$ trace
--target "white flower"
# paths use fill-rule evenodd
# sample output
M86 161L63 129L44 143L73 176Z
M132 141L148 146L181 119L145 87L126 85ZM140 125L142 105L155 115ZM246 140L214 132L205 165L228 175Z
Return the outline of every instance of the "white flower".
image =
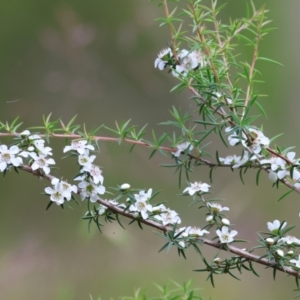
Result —
M101 185L97 185L91 180L93 179L89 179L89 181L83 181L78 184L78 186L80 189L80 195L82 200L86 199L84 198L89 198L91 202L95 202L94 203L98 200L98 194L102 195L103 194L105 193L105 187Z
M178 235L179 238L184 237L188 237L189 233L189 231L190 227L182 227L178 229L175 231L175 233L176 235L180 233L179 237Z
M239 163L241 160L241 156L231 155L224 158L219 157L221 158L219 158L220 162L221 162L225 165L233 165Z
M298 260L293 259L289 261L292 263L294 263L297 268L300 268L300 254Z
M231 167L233 168L238 168L246 163L249 159L249 155L247 151L244 151L244 153L242 159L238 162Z
M64 196L61 189L56 185L52 188L51 187L47 187L45 188L45 192L50 195L50 200L54 202L58 205L60 205L64 203Z
M134 194L136 201L148 201L151 197L152 193L152 189L151 187L148 191L147 193L145 190L139 192L139 194Z
M180 64L176 66L176 72L173 73L175 76L181 73L184 75L191 70L197 68L200 63L201 63L202 59L202 57L200 51L194 51L190 53L186 50L184 48L178 55L179 60L180 58Z
M263 146L264 147L268 147L270 142L269 138L268 138L264 135L262 131L253 128L249 128L248 130L250 133L252 138L253 138L250 148L253 152L253 153L258 154L261 152ZM246 142L246 141L243 140L242 143L244 147L246 147L248 146Z
M228 227L227 226L223 226L221 230L216 230L216 232L219 237L221 243L230 243L235 240L234 239L233 237L237 235L238 232L235 230L229 231Z
M47 159L46 157L42 155L38 155L34 152L32 153L30 153L30 155L34 160L33 164L31 165L31 169L33 170L42 169L46 175L50 173L50 169L48 165L55 164L55 161L51 158Z
M274 233L278 233L277 232L281 224L279 220L275 220L272 222L267 222L268 229L272 232ZM281 228L282 229L287 225L287 224L288 223L284 222Z
M161 204L152 208L152 212L156 214L160 214L161 213L167 209L164 204Z
M78 190L77 187L78 186L72 185L64 181L60 180L57 178L53 178L51 181L52 185L56 186L56 188L60 190L65 198L69 201L70 199L71 201L72 193L77 193Z
M234 146L241 142L241 140L242 138L242 140L246 139L245 133L244 135L243 133L241 138L240 140L240 137L238 133L236 132L233 133L228 136L228 141L231 146ZM227 127L225 130L226 133L232 131L232 127Z
M194 227L190 227L188 231L189 236L196 236L194 237L203 236L204 234L208 234L210 233L206 230L202 230L199 228Z
M218 214L220 212L225 211L229 211L229 208L227 207L222 207L220 204L212 202L213 203L208 203L209 208L210 207L213 214Z
M181 222L181 220L177 213L175 211L168 208L159 215L155 215L154 218L162 222L163 225L174 224L180 224Z
M193 182L195 183L191 183L191 186L186 188L183 192L183 193L188 192L191 196L195 194L197 192L208 192L210 187L211 186L205 183L199 182Z
M178 243L180 247L185 248L186 246L184 241L181 241Z
M89 142L86 140L73 140L70 146L65 146L64 150L63 151L64 153L71 150L75 150L80 154L84 154L86 149L93 150L94 150L94 146L87 144Z
M149 216L148 212L152 212L152 205L151 205L146 202L148 200L145 200L141 198L142 199L137 200L134 204L130 205L129 210L132 211L136 212L140 212L143 219L147 219Z
M154 63L154 67L160 69L158 70L163 70L165 67L168 61L173 54L171 48L168 48L164 49L159 53L157 58L156 59Z
M14 165L16 167L20 166L22 163L22 158L18 157L16 157L14 156L20 152L19 147L14 145L9 148L5 145L0 145L0 171L3 172L8 166L10 164Z
M92 164L96 157L97 156L93 155L89 156L89 150L85 149L84 153L79 155L78 158L78 162L81 166L89 168Z
M280 239L279 240L280 243L281 241L287 244L288 245L295 244L300 245L300 240L293 236L288 236L284 237Z
M102 175L102 170L97 166L93 164L89 165L87 165L82 168L81 171L83 171L88 172L93 179L94 183L97 184L100 182L102 185L104 179Z
M100 216L104 214L106 212L107 208L107 207L101 204L100 204L98 209L98 213Z
M33 149L39 154L45 156L52 155L52 148L47 146L47 147L44 146L45 142L44 140L40 139L35 139L33 143L36 148L37 149Z
M185 151L187 149L189 150L187 151L192 151L193 147L191 144L192 143L186 142L182 142L184 143L181 143L177 145L176 146L176 152L171 153L176 157L179 157L181 153Z

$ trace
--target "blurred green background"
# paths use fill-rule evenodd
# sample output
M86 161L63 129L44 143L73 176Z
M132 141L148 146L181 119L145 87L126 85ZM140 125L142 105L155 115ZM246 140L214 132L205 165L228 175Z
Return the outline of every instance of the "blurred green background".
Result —
M153 67L157 53L169 43L168 28L160 28L154 19L162 15L162 9L145 0L105 0L75 1L1 0L0 5L0 121L11 121L18 115L24 123L24 128L41 124L41 116L52 112L54 119L60 117L66 122L77 113L77 123L85 123L89 130L104 123L110 126L131 118L133 123L141 126L148 123L149 132L153 127L158 133L172 129L156 125L170 118L168 110L174 105L186 110L193 107L189 93L169 94L170 89L177 83L173 77ZM126 227L125 231L115 224L105 226L102 235L95 228L88 234L86 223L80 219L86 210L85 203L61 210L57 205L44 212L49 199L41 194L47 182L38 180L30 175L10 173L0 181L0 234L1 238L0 257L0 299L45 299L70 300L101 296L106 299L133 294L133 287L148 287L148 294L156 293L153 283L166 284L170 278L181 283L193 278L194 286L202 288L203 299L288 299L293 297L294 280L280 273L275 284L270 271L257 266L261 279L244 273L239 281L223 276L215 279L216 289L206 281L206 274L192 272L203 266L198 256L188 250L187 261L178 257L175 248L169 253L157 253L164 241L154 235L151 229L139 230L136 225ZM278 143L283 146L299 146L298 132L299 120L298 80L299 54L299 1L253 0L257 6L266 3L273 26L279 28L264 39L259 54L268 56L283 63L284 67L262 63L260 67L266 84L257 87L260 92L269 95L262 102L268 114L268 120L258 119L256 126L264 125L264 133L269 137L284 132ZM246 185L242 185L237 172L230 174L224 170L217 170L212 187L213 197L222 197L231 209L228 216L239 232L239 238L251 240L254 245L257 238L255 231L266 230L266 222L276 219L287 220L290 225L299 223L299 195L293 194L282 202L275 202L286 190L283 186L279 191L272 189L266 175L262 174L262 184L256 188L254 171L245 176ZM157 201L168 201L168 205L179 212L185 225L204 226L204 212L187 207L189 200L177 196L182 190L177 187L177 177L172 175L172 170L159 167L160 163L169 163L170 159L158 155L149 162L150 150L136 147L133 154L128 154L129 146L101 143L97 163L103 167L106 188L127 182L136 187L163 189ZM78 168L69 161L61 160L64 141L51 141L60 170L53 170L53 175L72 178ZM247 1L230 0L221 18L227 22L228 16L243 17ZM207 169L201 168L193 174L192 179L207 181ZM204 251L211 257L218 252L204 247ZM292 233L299 237L299 228ZM220 145L216 138L214 149Z

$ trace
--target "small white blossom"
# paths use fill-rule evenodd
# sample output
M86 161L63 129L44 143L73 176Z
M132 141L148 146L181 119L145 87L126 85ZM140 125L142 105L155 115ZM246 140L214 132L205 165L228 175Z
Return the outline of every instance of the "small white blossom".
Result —
M46 175L50 173L50 169L49 165L54 165L55 163L55 162L52 158L48 158L48 160L45 156L41 155L38 155L34 152L30 153L30 155L33 159L34 161L31 166L32 171L33 170L42 169Z
M89 181L85 181L85 180L79 183L78 186L80 189L80 193L81 199L82 201L89 197L90 201L95 203L98 199L98 194L100 194L101 195L105 193L105 187L102 185L97 185L91 180L93 179L89 179Z
M240 162L241 160L241 156L231 155L224 158L219 157L221 158L219 158L220 162L221 162L225 165L234 165Z
M16 167L20 166L22 163L22 159L23 158L19 157L14 156L20 152L19 147L14 145L9 148L5 145L0 145L0 171L2 172L11 164Z
M164 204L160 204L160 205L153 207L152 212L156 214L160 214L165 211L166 211L167 208L166 208Z
M86 149L93 150L94 150L94 146L87 144L89 142L86 140L73 140L70 146L65 146L64 150L63 151L64 153L71 150L75 150L80 154L84 154Z
M177 145L176 146L176 152L173 152L173 154L175 157L179 157L181 153L185 151L187 149L189 150L187 151L192 151L193 147L191 144L192 143L186 142L182 142L184 143L181 143Z
M52 148L47 146L46 147L44 146L45 142L45 141L41 139L37 139L33 141L33 143L35 147L36 148L30 151L35 151L39 154L45 156L45 157L49 155L51 156L52 154Z
M235 240L234 239L233 237L237 235L238 232L235 230L229 231L228 227L226 226L224 226L220 229L216 230L216 232L219 237L221 243L230 243Z
M213 214L218 214L220 212L225 211L229 211L229 208L227 207L222 207L221 205L217 203L211 202L212 203L208 203L209 208L210 207Z
M188 231L189 236L193 236L197 237L202 236L205 234L209 234L210 233L206 230L201 230L200 228L194 227L190 227Z
M177 237L188 237L189 233L189 227L182 227L178 229L177 229L175 233L176 233L176 235L180 233L181 234Z
M155 215L154 218L162 222L163 225L174 224L180 224L181 222L181 220L177 213L175 211L168 208L159 215Z
M267 222L268 229L272 232L275 233L277 233L279 228L281 224L279 220L275 220L272 222ZM285 221L281 228L282 230L287 224Z
M300 240L293 236L288 236L284 237L280 239L279 240L280 243L281 241L287 244L288 245L295 244L300 245Z
M202 60L201 54L200 51L195 52L197 51L190 52L184 49L179 52L178 57L180 60L180 64L176 66L176 72L173 73L175 76L181 73L183 73L183 75L186 75L189 71L198 67Z
M168 48L164 49L159 53L157 58L156 59L154 63L154 67L160 69L158 70L163 70L168 62L168 61L173 54L171 48Z
M89 156L89 150L85 149L84 153L79 155L78 158L78 162L81 166L85 167L90 168L92 164L96 157L97 156L93 155Z
M47 187L45 188L45 192L50 195L50 200L54 202L58 205L60 205L64 203L64 196L62 191L56 184L53 188L49 187Z
M53 184L56 188L56 189L61 191L63 195L68 201L71 200L72 194L73 193L77 193L78 189L77 190L77 186L69 184L70 183L57 179L59 178L54 178L51 180L52 186Z
M178 243L180 247L185 248L186 246L184 241L181 241Z
M135 203L130 205L129 210L135 212L140 212L143 219L148 219L149 215L149 214L147 213L152 212L152 205L151 205L145 201L147 200L142 199L137 200Z
M152 189L151 187L148 191L147 193L145 190L140 191L139 194L134 194L134 196L137 202L138 201L148 201L151 197L152 193Z
M210 187L211 186L205 183L199 182L193 182L195 183L191 183L191 186L186 188L183 192L183 193L187 192L192 196L197 192L208 192Z
M107 207L101 204L100 204L98 209L98 213L100 216L105 214L105 213L107 209Z
M292 263L296 265L295 266L298 268L300 268L300 254L298 260L293 259L289 261Z
M93 179L94 183L96 184L100 183L103 184L104 177L102 175L102 170L97 166L93 164L89 165L87 165L82 168L81 171L88 172Z

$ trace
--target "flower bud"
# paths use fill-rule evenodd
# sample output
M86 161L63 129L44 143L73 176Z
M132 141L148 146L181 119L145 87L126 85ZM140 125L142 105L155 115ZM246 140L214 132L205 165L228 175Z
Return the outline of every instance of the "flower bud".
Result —
M218 257L214 259L213 262L217 264L219 264L223 261Z
M278 256L283 257L284 257L284 253L281 249L277 249L276 252Z
M206 219L207 222L212 222L213 220L213 216L212 215L208 215Z
M228 219L224 218L221 220L223 225L228 226L230 225L230 221Z
M275 242L273 238L266 238L266 243L267 241L268 245L273 245Z
M126 190L130 189L131 186L127 183L125 183L121 185L120 188L122 190Z

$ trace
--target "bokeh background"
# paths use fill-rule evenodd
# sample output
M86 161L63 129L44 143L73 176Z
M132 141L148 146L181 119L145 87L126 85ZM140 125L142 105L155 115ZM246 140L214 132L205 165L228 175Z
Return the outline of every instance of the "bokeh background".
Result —
M89 130L103 124L110 126L131 118L133 124L141 126L147 123L149 132L154 129L159 133L170 132L172 128L158 126L160 122L170 119L169 110L173 104L183 110L194 109L188 93L177 94L168 92L177 82L172 76L153 68L155 56L169 41L168 28L160 28L154 19L162 15L162 9L154 2L143 0L108 0L73 1L1 0L0 5L0 120L10 122L18 115L23 123L22 129L41 124L42 115L52 113L53 119L61 118L66 122L77 113L77 124L85 124ZM294 280L280 273L274 283L271 271L257 266L261 279L245 272L240 281L224 276L215 278L216 289L206 281L206 275L192 271L203 267L199 257L189 250L186 259L178 258L176 248L169 253L158 251L164 242L147 227L142 232L135 224L123 230L116 223L105 226L102 235L94 227L89 234L85 222L80 218L86 211L85 202L63 210L54 205L45 213L48 198L41 194L47 183L27 174L12 173L0 180L0 299L38 299L77 300L101 297L107 299L133 294L134 287L147 287L147 295L157 293L153 283L164 285L171 279L182 283L192 278L195 287L201 288L203 299L289 299L293 297ZM264 38L260 54L280 61L284 67L261 63L260 67L266 83L257 87L260 92L269 95L261 101L268 114L268 119L260 118L256 125L264 124L264 133L270 137L284 132L278 143L283 146L299 146L298 130L299 124L299 21L300 1L295 1L253 0L257 7L265 3L270 10L269 16L277 29ZM214 196L226 199L225 205L231 208L228 216L239 232L239 236L255 243L257 231L266 230L266 222L276 219L287 220L290 225L299 223L299 195L293 194L281 202L275 202L287 189L274 190L264 173L259 188L255 184L255 173L249 171L242 186L237 172L230 174L225 170L218 170L215 174L212 191ZM129 146L101 142L97 163L103 167L106 188L127 182L136 187L152 188L163 191L156 199L168 202L169 206L180 212L184 225L204 226L204 214L193 207L186 209L189 199L176 196L183 190L178 188L176 175L172 176L172 170L160 167L160 163L170 163L170 158L158 155L149 161L150 150L136 147L133 153L129 154ZM54 175L72 178L77 170L73 162L61 160L64 141L50 141L55 150L55 158L61 169L52 171ZM222 21L245 15L247 1L230 0L222 15ZM207 181L207 169L201 168L193 174L192 179ZM203 247L211 258L218 252ZM212 147L220 147L217 138ZM299 237L299 227L292 232Z

